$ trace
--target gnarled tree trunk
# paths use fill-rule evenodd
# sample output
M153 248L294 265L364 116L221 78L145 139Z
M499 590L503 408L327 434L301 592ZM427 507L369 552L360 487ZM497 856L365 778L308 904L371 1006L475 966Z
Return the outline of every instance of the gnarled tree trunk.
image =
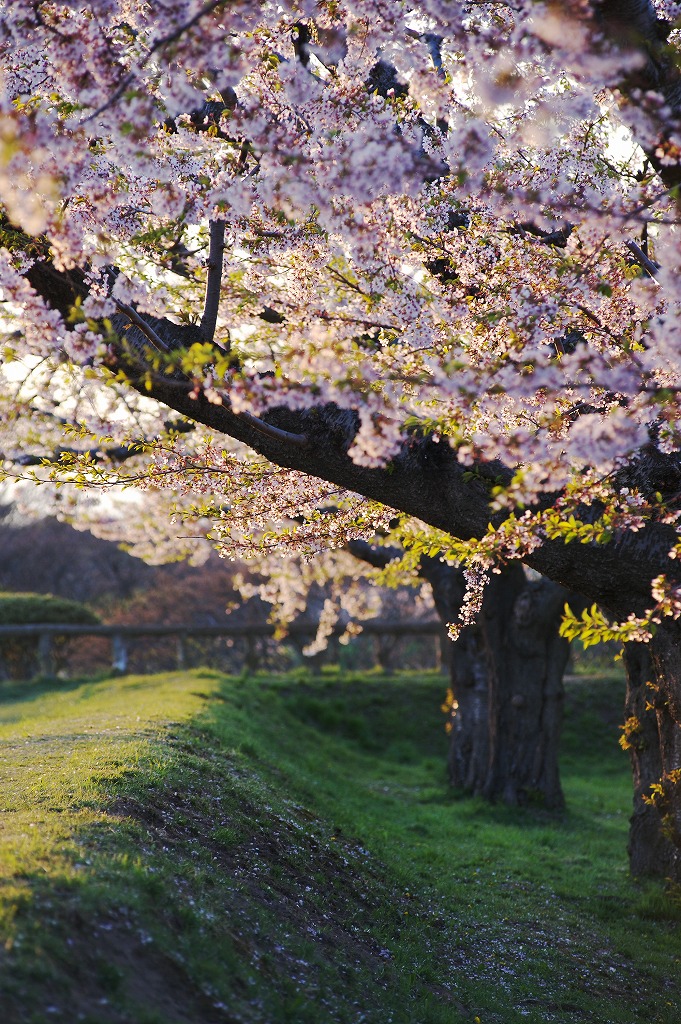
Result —
M569 653L569 643L557 633L567 593L562 587L547 580L529 581L518 563L493 576L486 589L479 622L464 630L454 647L451 674L452 686L451 739L448 767L452 785L492 801L499 800L515 805L536 801L550 808L562 808L564 801L559 774L558 755L563 713L563 676ZM456 620L463 596L464 584L461 572L441 563L423 567L423 574L431 584L438 612L445 622Z
M564 799L560 782L558 757L563 715L563 675L569 654L569 644L558 632L568 590L546 579L529 580L520 564L515 562L498 574L493 574L485 590L478 622L464 629L452 648L450 677L452 696L448 769L452 786L491 801L501 800L513 806L535 801L550 809L563 807ZM458 620L466 589L463 572L437 558L423 557L418 574L430 584L439 617L445 625ZM352 541L348 548L355 556L381 568L400 555L399 549ZM576 611L582 606L582 599L570 596Z
M519 565L499 576L500 584L483 609L482 625L490 666L490 760L484 795L492 799L499 797L511 805L536 801L550 808L563 807L564 801L559 774L558 756L564 705L563 676L569 654L569 642L558 635L566 593L562 587L547 580L527 581Z

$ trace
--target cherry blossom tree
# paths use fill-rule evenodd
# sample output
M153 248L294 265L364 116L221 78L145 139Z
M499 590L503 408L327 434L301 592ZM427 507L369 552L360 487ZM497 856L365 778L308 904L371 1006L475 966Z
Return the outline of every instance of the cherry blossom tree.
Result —
M646 658L630 652L626 742L633 754L635 788L632 867L681 879L681 583L677 566L681 517L678 191L681 184L681 74L678 67L680 5L648 0L516 0L512 3L356 0L188 0L151 6L139 0L104 0L93 6L66 0L0 0L0 270L6 335L0 441L8 472L72 480L95 491L116 483L179 487L202 497L189 513L209 519L218 542L242 551L272 546L312 553L388 529L413 560L437 554L467 571L466 623L479 605L485 582L516 560L585 597L594 607L566 620L566 633L644 643Z

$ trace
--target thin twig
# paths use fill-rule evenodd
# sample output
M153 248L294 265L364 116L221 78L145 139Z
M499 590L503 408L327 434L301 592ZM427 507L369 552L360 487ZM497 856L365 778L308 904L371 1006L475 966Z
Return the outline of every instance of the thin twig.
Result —
M609 334L611 333L604 327L599 317L584 305L578 302L567 303L575 307L602 330Z

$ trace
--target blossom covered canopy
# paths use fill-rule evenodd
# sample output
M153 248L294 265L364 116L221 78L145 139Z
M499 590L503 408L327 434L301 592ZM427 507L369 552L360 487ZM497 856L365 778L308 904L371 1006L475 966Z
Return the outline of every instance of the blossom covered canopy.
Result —
M675 186L681 181L676 3L517 0L513 4L362 0L211 0L149 5L141 0L101 0L97 3L0 0L0 277L7 334L1 448L15 465L25 451L52 456L70 423L116 442L162 435L169 414L149 398L251 446L283 470L257 470L244 453L201 449L200 434L157 445L164 479L176 484L200 449L209 490L240 511L242 536L286 510L333 544L360 530L355 511L335 537L314 510L324 503L344 507L339 487L375 499L459 536L479 538L474 556L489 566L497 555L531 557L550 542L580 540L589 548L652 523L662 526L664 553L647 580L666 568L678 517L678 474L641 482L635 468L652 449L667 469L678 448L681 359L679 240ZM389 515L365 508L371 528ZM659 581L656 601L670 600Z

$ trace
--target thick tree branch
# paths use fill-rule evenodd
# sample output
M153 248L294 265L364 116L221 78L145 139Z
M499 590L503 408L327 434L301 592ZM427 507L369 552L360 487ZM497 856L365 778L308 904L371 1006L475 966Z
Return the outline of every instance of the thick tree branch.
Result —
M219 306L222 277L225 224L224 220L211 220L209 227L210 237L205 298L203 313L200 326L202 336L207 342L212 342L215 335Z
M196 395L194 383L181 375L169 376L146 372L144 360L149 341L136 325L125 332L125 344L133 349L135 363L122 349L119 358L132 383L146 398L153 398L184 417L239 440L275 464L309 474L412 515L434 527L464 540L484 537L490 522L499 525L506 515L490 511L491 487L510 483L514 471L498 461L478 463L472 475L447 443L435 443L431 437L407 435L398 454L387 467L371 468L355 464L348 453L360 425L357 412L328 404L300 410L280 407L259 418L233 412L227 404L213 404L200 392ZM609 544L565 544L560 541L546 541L523 560L549 578L622 616L650 606L650 579L663 572L676 580L679 566L667 556L676 538L672 527L652 523L637 533L627 533ZM29 278L36 290L67 313L74 295L87 293L81 273L71 272L67 281L49 264L33 265ZM639 476L647 488L666 492L681 479L677 456L652 451L644 453L625 485L638 486ZM171 351L201 339L200 329L145 315L144 321ZM542 507L553 500L549 494Z
M407 437L398 455L386 468L370 468L356 465L347 454L360 423L355 412L328 405L303 410L275 409L268 414L266 423L289 433L305 435L309 442L303 447L264 433L224 406L213 405L201 395L194 399L174 382L155 380L147 394L188 417L245 443L276 464L310 474L409 514L462 540L485 536L489 522L499 524L506 516L490 511L490 485L510 481L513 471L498 462L480 464L475 475L460 463L450 446L425 437ZM549 578L622 616L650 605L650 579L662 572L676 579L679 567L667 556L676 538L672 528L654 523L635 534L627 533L609 544L568 544L547 540L523 560ZM675 458L658 454L654 473L679 474ZM653 456L641 456L642 474Z

